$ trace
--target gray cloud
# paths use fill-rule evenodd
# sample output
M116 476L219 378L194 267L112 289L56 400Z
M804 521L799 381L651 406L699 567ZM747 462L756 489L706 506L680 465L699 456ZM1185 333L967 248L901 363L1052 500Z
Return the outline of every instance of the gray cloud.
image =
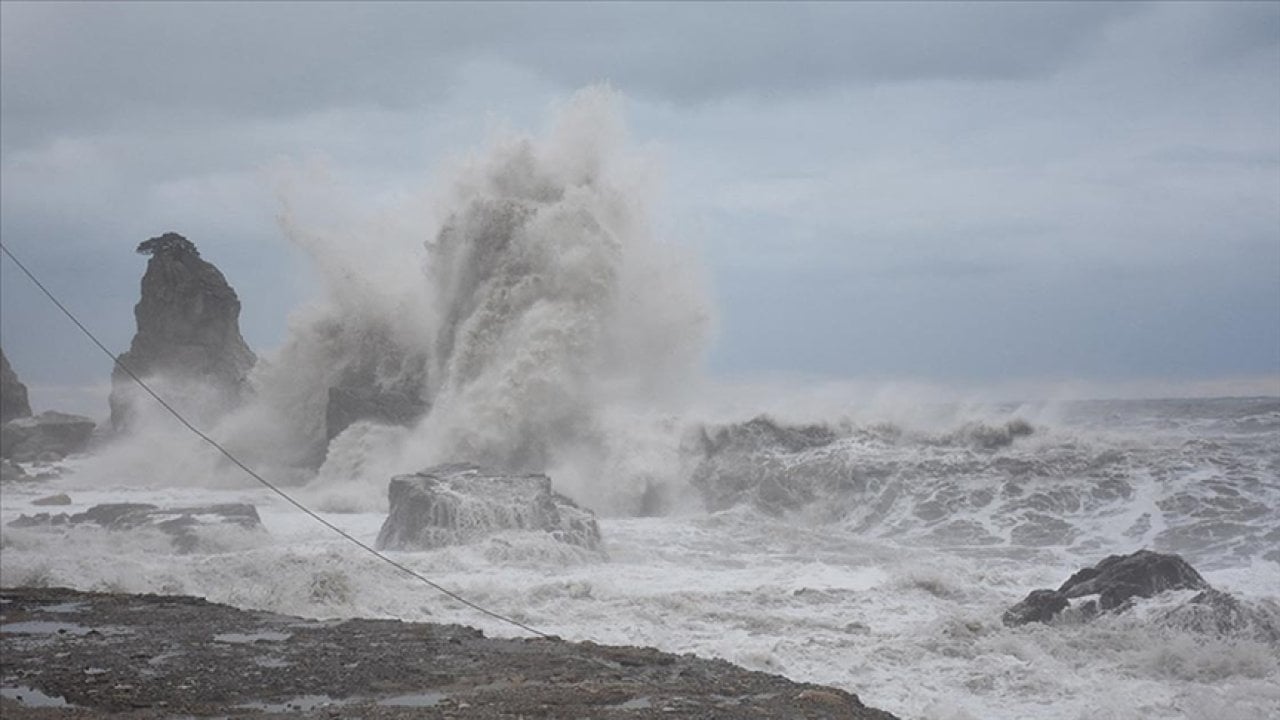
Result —
M850 4L703 5L689 4L321 4L6 3L3 10L3 87L10 127L4 132L21 143L53 133L82 131L89 124L167 122L172 114L186 114L185 122L308 112L320 108L357 106L412 107L440 100L459 79L457 69L468 62L502 62L528 68L569 88L605 80L653 98L695 103L738 94L769 97L856 83L941 79L1027 79L1056 72L1115 19L1131 12L1123 6L1087 4L960 5Z
M502 119L536 130L547 103L586 83L608 78L629 96L634 135L664 157L669 191L657 222L665 233L701 246L721 302L722 327L713 367L723 373L776 371L958 378L1254 374L1280 371L1280 21L1280 4L1118 4L1080 3L727 5L577 4L30 4L0 3L3 175L0 229L7 244L26 250L117 345L125 344L140 265L130 251L139 240L171 228L188 234L223 268L244 299L246 334L260 348L282 336L286 312L306 291L305 272L275 226L277 202L268 171L283 158L330 167L357 206L378 207L412 195L450 156L479 144ZM5 347L14 363L43 382L93 382L106 372L66 341L43 334L42 350ZM4 267L3 340L40 335L50 321Z

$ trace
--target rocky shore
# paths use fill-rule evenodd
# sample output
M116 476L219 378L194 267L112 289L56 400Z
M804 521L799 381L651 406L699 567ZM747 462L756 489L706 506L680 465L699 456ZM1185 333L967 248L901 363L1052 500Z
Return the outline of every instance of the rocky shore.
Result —
M183 717L451 718L485 720L500 718L830 718L893 720L894 715L867 707L848 692L746 670L724 661L673 655L648 648L604 646L543 639L494 639L468 627L381 620L317 621L238 609L188 597L87 593L65 589L17 588L0 591L0 715L7 719L83 718L107 715L127 719Z

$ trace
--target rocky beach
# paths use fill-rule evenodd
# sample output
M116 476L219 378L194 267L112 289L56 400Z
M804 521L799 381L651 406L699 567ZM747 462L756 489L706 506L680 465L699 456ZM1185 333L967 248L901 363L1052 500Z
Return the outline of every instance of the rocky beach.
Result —
M503 718L595 718L614 720L656 718L717 718L892 720L895 716L866 706L847 692L743 669L726 662L635 647L616 647L542 639L492 639L469 627L380 620L318 621L261 612L248 612L190 597L89 593L63 589L10 588L0 592L0 649L3 659L2 716L21 720L72 719L104 716L135 720L172 717L445 718L484 720Z

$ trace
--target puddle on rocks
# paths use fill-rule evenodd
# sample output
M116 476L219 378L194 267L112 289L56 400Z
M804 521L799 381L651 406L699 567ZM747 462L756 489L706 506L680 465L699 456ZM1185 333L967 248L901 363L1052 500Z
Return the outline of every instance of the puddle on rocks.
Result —
M75 707L61 697L48 695L36 689L24 686L9 686L0 688L0 697L11 699L30 707Z
M7 633L36 635L47 634L67 634L83 636L91 632L92 628L72 623L49 621L24 621L0 625L0 632Z
M302 695L280 703L254 702L240 704L234 707L241 709L249 709L275 713L298 712L308 712L319 708L344 705L352 701L335 699L325 695Z
M254 659L255 665L265 668L282 668L291 666L293 664L279 657L259 657Z
M422 708L433 707L449 697L444 693L438 692L424 692L426 693L407 694L378 700L376 704L381 706Z
M51 613L76 613L81 612L90 605L86 602L68 602L52 605L42 606L38 608L38 612Z
M254 633L223 633L214 635L213 641L236 644L251 644L259 642L281 642L289 639L292 635L288 633L273 631L263 631Z

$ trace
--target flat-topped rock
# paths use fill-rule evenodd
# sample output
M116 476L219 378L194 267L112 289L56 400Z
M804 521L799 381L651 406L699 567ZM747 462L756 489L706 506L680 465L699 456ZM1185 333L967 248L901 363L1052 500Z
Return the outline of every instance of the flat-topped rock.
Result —
M112 530L132 530L152 528L172 537L174 545L180 552L191 552L197 546L199 530L214 526L230 526L252 531L264 531L255 506L245 503L229 503L187 507L165 508L143 503L108 503L94 506L83 512L72 514L67 513L22 515L9 523L12 528L31 528L59 526L93 525Z
M545 533L559 541L589 549L599 548L600 529L593 513L553 490L550 478L541 474L508 474L490 471L473 465L458 464L434 467L418 473L394 477L389 484L390 512L379 533L377 547L381 549L403 550L428 549L476 541L503 531L524 531Z
M0 589L0 642L8 688L19 686L32 705L17 701L7 692L0 700L0 715L9 720L115 716L135 720L183 717L420 719L495 720L520 718L618 720L693 718L704 720L894 720L894 715L865 706L853 693L744 669L726 662L638 647L615 647L550 639L500 639L463 626L360 619L322 622L261 612L248 612L190 597L88 593L52 588ZM70 708L33 707L44 698L58 698Z

